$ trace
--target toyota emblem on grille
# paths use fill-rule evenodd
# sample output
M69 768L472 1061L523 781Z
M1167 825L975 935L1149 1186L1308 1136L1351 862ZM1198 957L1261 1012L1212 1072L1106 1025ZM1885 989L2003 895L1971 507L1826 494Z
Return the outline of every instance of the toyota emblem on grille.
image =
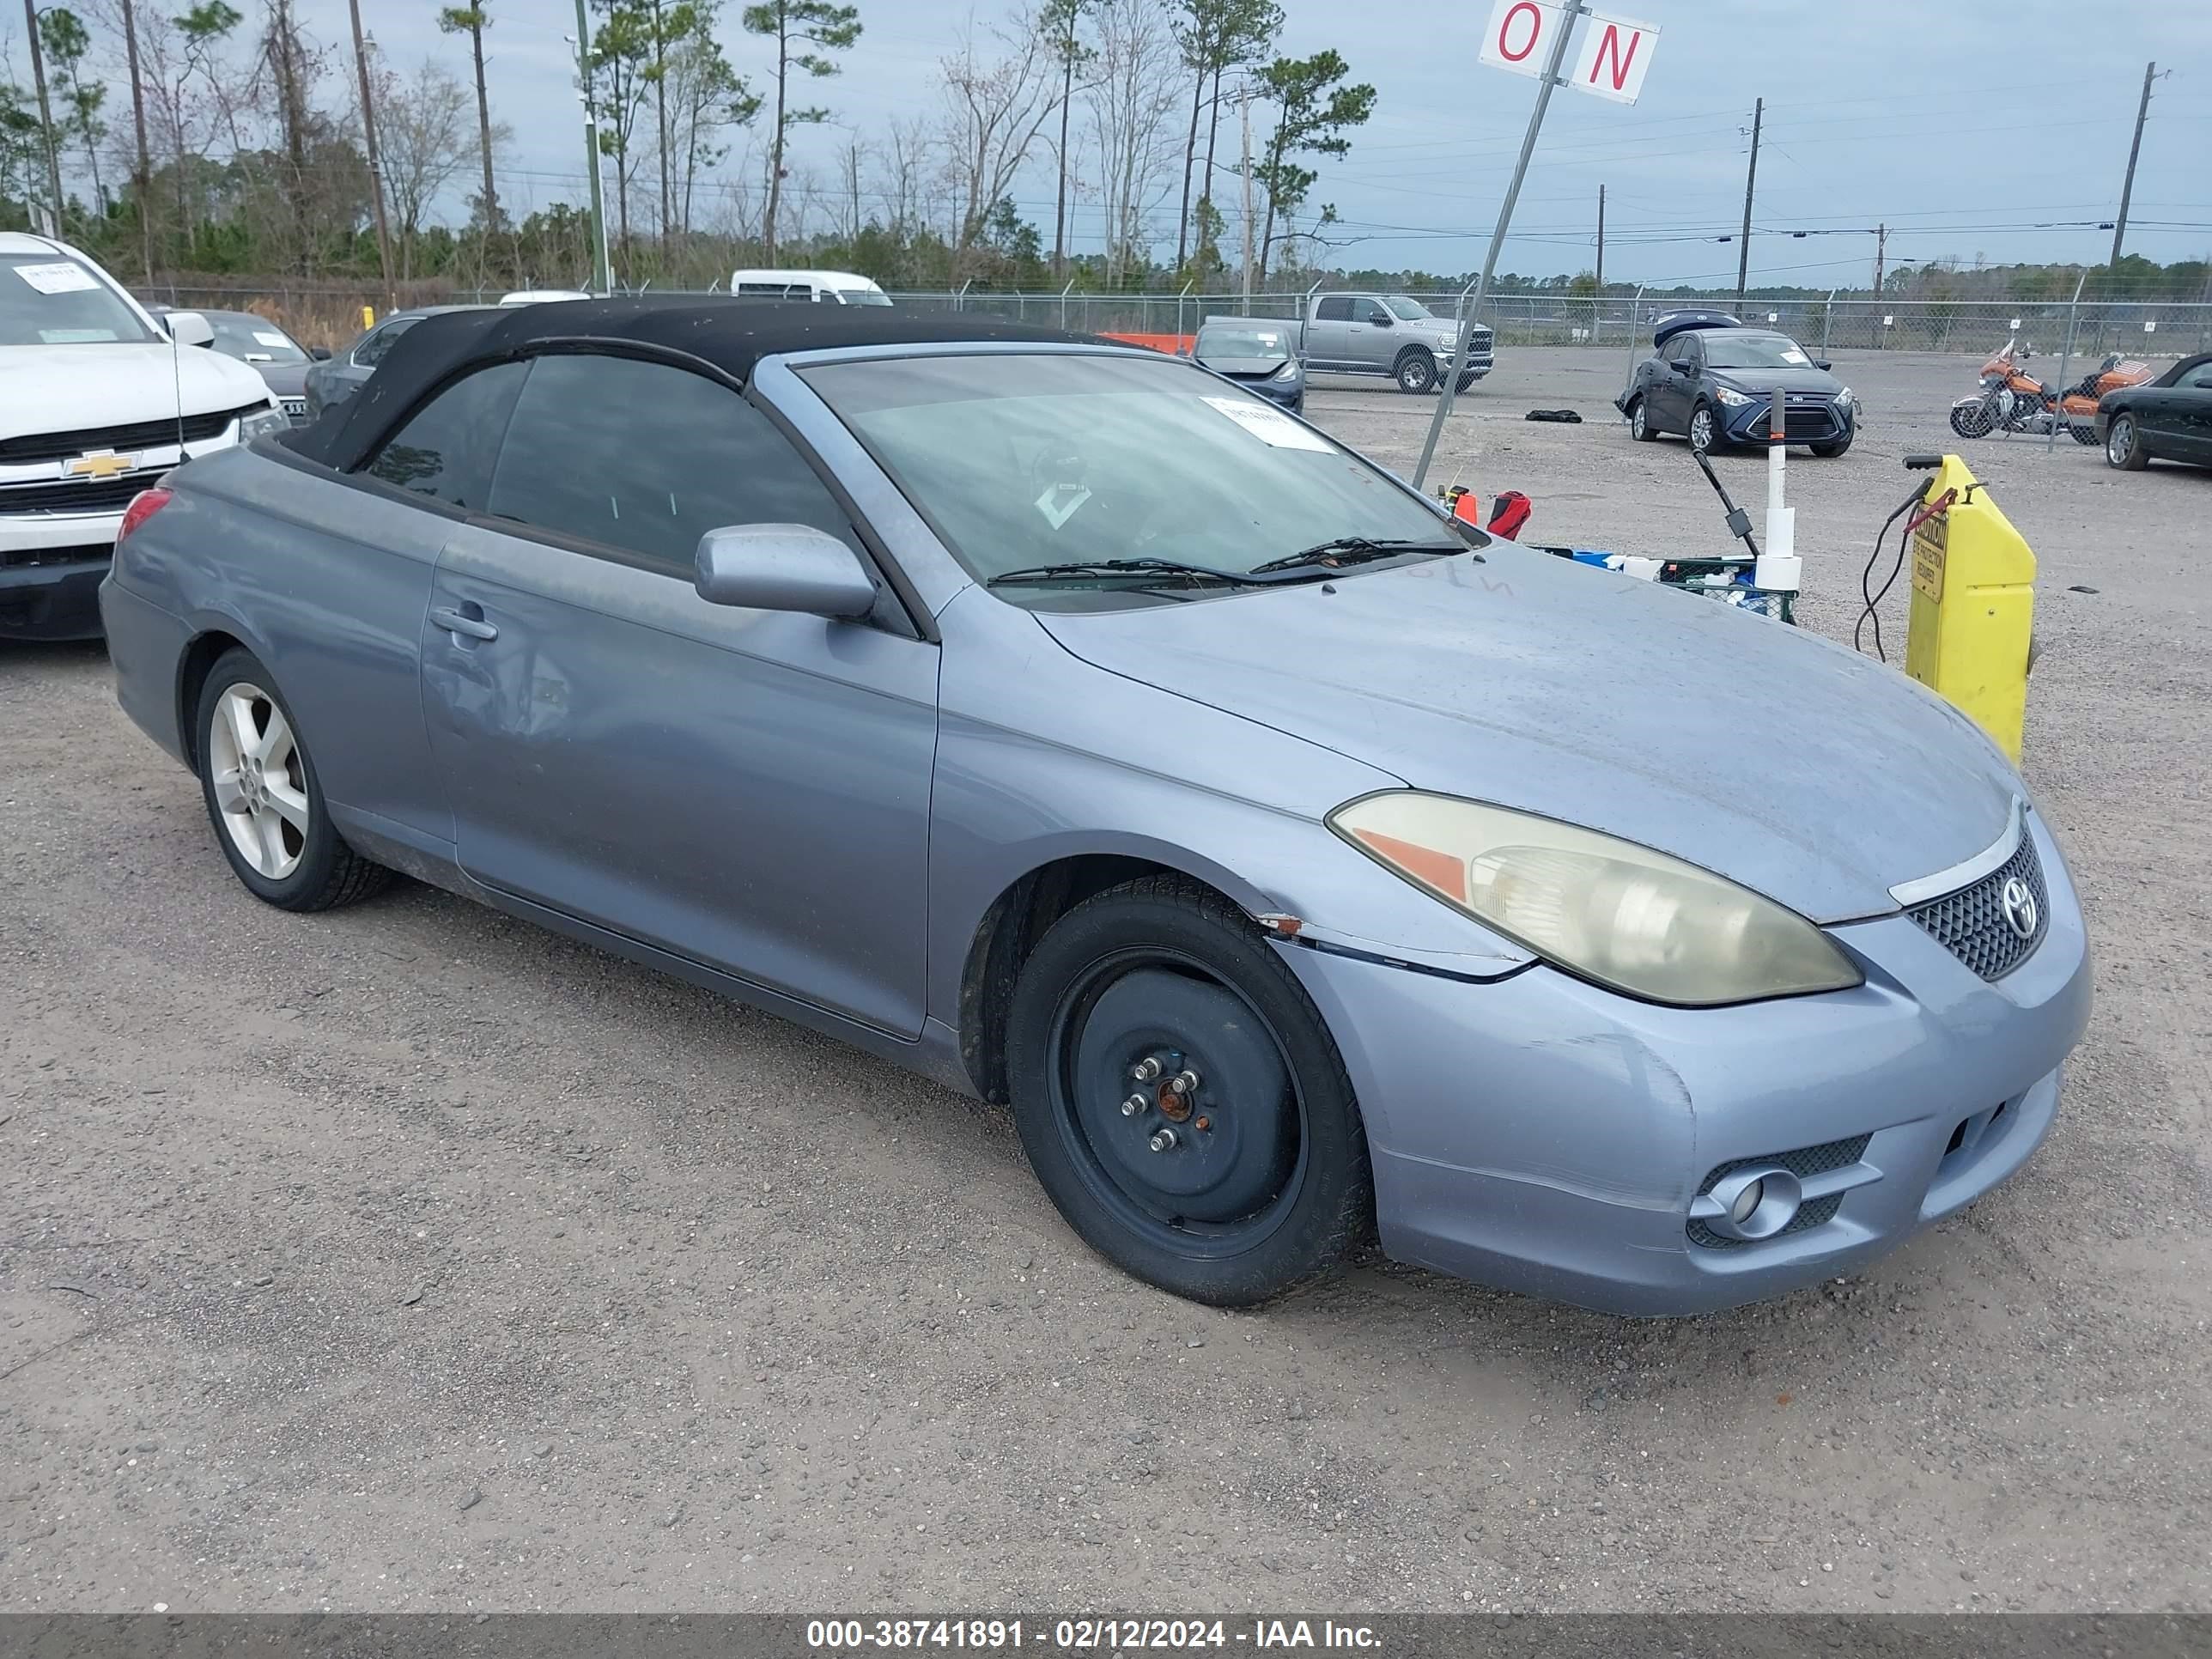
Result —
M2006 881L2001 893L2001 907L2007 923L2017 936L2023 939L2034 938L2039 921L2039 908L2033 891L2023 879L2014 876Z

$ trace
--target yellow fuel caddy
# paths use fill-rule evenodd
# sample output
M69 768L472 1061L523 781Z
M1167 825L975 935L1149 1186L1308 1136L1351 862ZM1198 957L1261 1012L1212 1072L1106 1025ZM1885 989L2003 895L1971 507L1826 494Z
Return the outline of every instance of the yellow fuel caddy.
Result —
M1959 456L1943 455L1923 497L1922 517L1911 534L1912 580L1906 658L1906 672L1973 718L2016 765L2021 754L2036 563L2032 550Z

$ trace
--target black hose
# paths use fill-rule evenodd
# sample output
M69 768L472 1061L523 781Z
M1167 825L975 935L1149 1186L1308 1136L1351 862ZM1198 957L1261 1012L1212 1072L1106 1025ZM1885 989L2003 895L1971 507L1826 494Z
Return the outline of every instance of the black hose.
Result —
M1900 574L1911 527L1909 524L1900 536L1892 568L1877 592L1871 586L1875 569L1882 552L1882 542L1892 525L1922 502L1935 480L1924 479L1888 516L1876 533L1874 546L1862 574L1863 611L1854 629L1854 648L1863 652L1863 635L1869 623L1872 623L1875 652L1879 660L1886 662L1877 608ZM1920 458L1907 457L1908 466Z

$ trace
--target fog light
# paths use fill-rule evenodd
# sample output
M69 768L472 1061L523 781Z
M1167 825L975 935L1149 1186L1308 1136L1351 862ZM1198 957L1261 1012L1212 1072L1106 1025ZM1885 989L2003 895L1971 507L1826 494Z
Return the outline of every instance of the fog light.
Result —
M1731 1220L1740 1227L1750 1219L1764 1197L1765 1185L1764 1181L1755 1180L1747 1185L1736 1194L1730 1206L1729 1213Z

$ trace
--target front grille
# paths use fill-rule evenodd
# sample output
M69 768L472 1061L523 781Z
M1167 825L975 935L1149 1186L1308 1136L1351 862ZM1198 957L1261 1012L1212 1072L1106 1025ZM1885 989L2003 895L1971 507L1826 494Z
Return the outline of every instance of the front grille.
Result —
M142 471L113 478L54 483L12 484L0 487L0 515L121 512L136 495L158 483L164 474L159 471Z
M1783 408L1785 440L1794 442L1820 442L1841 437L1843 426L1835 406L1829 399L1816 394L1786 393ZM1754 429L1757 435L1764 436L1771 428L1771 410L1762 412Z
M97 452L131 452L179 444L181 427L183 442L198 442L221 436L234 421L265 407L264 402L230 410L102 428L23 435L0 440L0 465L16 465L45 460L67 459Z
M1993 981L2013 971L2033 951L2048 929L2049 905L2045 883L2033 838L2023 825L2019 848L1998 870L1963 889L1909 910L1909 916L1982 979ZM2033 929L2023 937L2007 917L2002 897L2008 884L2017 878L2033 896L2035 915Z
M1733 1159L1716 1166L1699 1185L1698 1196L1711 1192L1720 1181L1733 1171L1747 1167L1781 1168L1803 1180L1859 1163L1872 1137L1863 1134L1778 1154ZM1784 1237L1823 1224L1834 1218L1844 1195L1838 1192L1805 1201L1784 1227L1771 1237ZM1715 1231L1701 1219L1692 1219L1687 1227L1689 1240L1703 1248L1731 1250L1769 1241L1734 1239Z
M106 542L52 547L0 549L0 568L19 568L70 564L110 557L112 546Z

